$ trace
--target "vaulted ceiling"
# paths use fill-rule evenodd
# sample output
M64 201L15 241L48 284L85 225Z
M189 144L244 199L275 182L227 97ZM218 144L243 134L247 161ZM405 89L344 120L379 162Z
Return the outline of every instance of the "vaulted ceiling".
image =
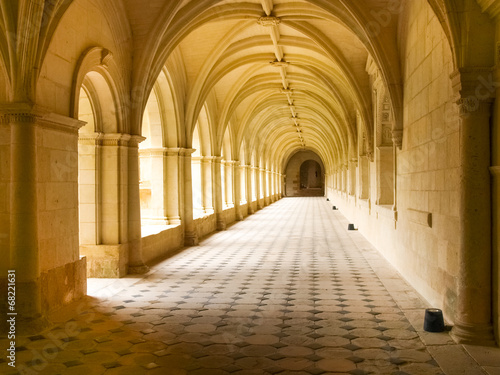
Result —
M315 151L330 165L346 157L350 144L357 143L357 119L370 132L372 119L370 78L365 69L369 55L377 62L378 54L373 52L388 34L392 35L397 23L398 12L390 9L395 1L383 0L367 0L362 8L356 7L352 1L287 1L283 0L211 1L186 1L175 4L158 1L149 1L149 7L141 2L141 11L137 13L138 1L128 0L127 4L132 30L136 43L155 46L158 54L137 59L136 67L141 71L148 65L148 71L157 72L166 66L170 75L177 76L177 90L183 92L184 123L188 139L204 106L209 114L215 153L220 149L225 132L229 127L236 153L243 142L268 160L277 160L283 164L296 150L307 149ZM395 95L399 94L399 64L387 70L386 82L393 84ZM395 40L384 41L384 62L395 58ZM380 25L370 12L379 9L390 12L387 24ZM157 16L157 20L149 29L155 31L155 38L151 38L152 31L146 32L147 19ZM146 80L150 86L156 77L153 73Z

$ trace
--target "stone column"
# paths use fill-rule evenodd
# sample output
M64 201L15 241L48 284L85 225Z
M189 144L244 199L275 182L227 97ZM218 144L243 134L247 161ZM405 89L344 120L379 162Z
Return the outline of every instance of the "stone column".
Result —
M397 151L402 148L403 134L403 129L395 129L392 131L393 151L393 199L394 203L393 208L393 213L397 213L398 209L398 185L397 187L398 181L398 168ZM397 215L395 214L395 219L397 219Z
M225 171L224 175L225 179L225 186L226 196L222 198L226 207L230 207L235 206L235 199L234 178L236 167L236 161L223 161L223 167Z
M273 203L275 202L275 189L274 185L275 177L275 173L272 171L268 171L268 180L269 188L270 202Z
M183 160L183 166L182 170L183 178L183 191L184 195L183 204L183 213L182 220L184 227L184 240L185 246L194 246L198 245L198 236L194 226L193 211L192 181L191 170L191 154L196 150L192 149L181 149L180 156Z
M221 174L222 162L222 158L219 156L213 158L213 188L215 205L216 225L217 230L221 231L226 229L226 223L223 214L223 206L222 187L222 183L223 183Z
M10 170L11 174L10 213L10 268L16 272L16 310L23 313L17 318L35 325L41 324L43 327L45 321L41 317L41 289L38 242L37 191L37 157L36 116L27 112L6 115L2 116L1 121L10 124L11 136Z
M263 208L264 208L263 199L261 192L261 169L258 167L253 167L254 172L255 176L256 197L257 199L257 209L259 210Z
M241 175L245 172L240 165L240 161L234 161L233 168L234 173L233 174L233 196L236 218L237 222L243 220L243 216L241 210Z
M73 301L84 295L86 288L85 259L78 256L78 129L85 124L77 120L39 110L25 102L0 106L0 117L2 144L2 181L1 250L1 270L6 273L0 276L0 285L6 286L7 270L15 271L16 285L16 302L14 311L2 311L16 313L17 332L22 335L40 332L47 323L44 314L50 309ZM7 293L0 303L0 307L6 308ZM65 278L65 283L57 282L58 276ZM3 330L8 316L0 324Z
M180 168L179 167L179 154L181 149L177 148L166 148L166 170L164 178L164 200L166 204L166 215L169 225L176 225L181 224L180 209L180 193L181 189L179 177Z
M252 192L253 186L252 182L253 178L253 169L251 165L246 165L248 166L244 166L247 176L246 181L247 185L246 192L247 198L248 212L249 216L255 212L252 205L253 197L253 190Z
M460 202L459 219L460 225L459 272L457 276L457 308L452 336L462 343L493 344L492 313L492 279L491 218L490 150L490 116L491 104L489 100L482 100L477 95L480 84L479 78L483 74L488 74L489 70L459 70L451 76L454 88L457 93L459 110L460 142Z
M279 188L280 196L282 199L285 195L284 194L284 187L286 176L281 173L279 175Z
M261 185L262 189L263 201L262 200L263 207L267 206L270 204L269 199L269 194L267 178L267 171L265 168L261 168L263 169L260 169L261 175Z
M149 271L149 267L144 264L142 253L141 218L140 208L139 171L139 154L138 145L146 138L136 135L132 135L128 144L128 226L128 248L129 252L128 273L133 274L143 274Z
M493 267L493 311L495 334L497 342L498 344L500 341L500 166L494 166L490 168L492 179L492 198L493 216L492 229Z
M214 157L210 156L203 156L201 159L201 167L202 179L203 193L202 200L204 212L209 215L215 212L214 208L213 185L213 175ZM220 168L219 169L218 168L220 177ZM220 162L218 166L220 167Z
M349 164L349 195L355 196L356 190L356 172L358 165L358 160L356 159L352 159Z

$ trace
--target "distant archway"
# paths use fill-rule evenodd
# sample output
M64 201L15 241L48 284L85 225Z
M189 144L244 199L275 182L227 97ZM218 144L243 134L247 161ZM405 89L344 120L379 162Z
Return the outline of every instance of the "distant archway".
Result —
M323 187L321 166L320 167L319 163L313 160L308 160L303 162L300 169L300 190L316 189L320 189Z
M286 169L286 196L291 197L318 196L323 196L325 191L325 175L324 166L320 157L315 153L311 151L303 151L297 153L289 159Z

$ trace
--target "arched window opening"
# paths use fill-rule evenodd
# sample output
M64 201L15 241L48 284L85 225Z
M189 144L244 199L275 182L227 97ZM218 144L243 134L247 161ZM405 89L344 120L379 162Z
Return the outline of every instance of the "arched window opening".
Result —
M122 214L127 197L123 187L123 171L128 169L128 157L124 157L124 146L128 145L129 136L123 135L120 128L120 119L115 96L108 78L93 70L84 77L76 102L75 115L79 119L88 123L79 130L78 159L79 237L80 255L87 257L87 277L121 277L127 273L127 265L120 252L123 243L128 242L126 216ZM108 251L103 251L103 244Z
M78 162L78 175L79 217L79 241L80 245L95 245L100 243L99 226L99 207L98 174L99 157L97 144L99 136L95 131L96 125L95 112L87 92L83 86L80 90L78 119L87 123L79 131Z
M308 160L301 164L300 173L300 190L315 189L321 189L323 185L322 180L322 174L320 164L313 160Z
M232 159L231 144L229 132L229 129L226 129L223 142L222 152L221 175L222 194L223 200L223 205L226 209L234 206L233 195L233 171L234 163Z
M240 174L240 198L241 196L240 203L242 205L247 203L247 179L246 164L245 155L244 148L245 150L244 143L245 142L243 142L240 149L240 169L241 173Z
M252 172L251 175L251 192L252 202L253 202L257 201L259 188L257 185L257 173L259 173L259 171L257 167L256 156L255 151L253 151L251 163Z
M202 171L201 166L202 157L200 137L199 130L199 124L197 124L194 130L193 135L192 148L196 150L194 152L192 155L192 185L193 207L193 217L196 218L204 216L203 199Z
M286 169L286 195L290 197L319 196L323 196L325 192L325 185L324 166L320 157L312 151L301 151L292 156L288 162Z
M148 100L143 116L142 131L142 136L146 138L139 146L140 168L140 196L142 236L158 233L168 227L168 218L166 218L165 193L168 187L164 185L165 166L166 162L165 157L165 153L163 148L162 123L160 108L154 89Z

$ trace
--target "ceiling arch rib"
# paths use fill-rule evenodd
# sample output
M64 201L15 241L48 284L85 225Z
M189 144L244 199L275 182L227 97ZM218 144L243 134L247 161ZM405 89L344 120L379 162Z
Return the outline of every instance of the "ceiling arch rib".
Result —
M272 110L264 111L266 104L261 102L261 107L254 110L252 114L244 123L248 125L248 129L241 129L242 133L248 132L251 134L263 132L266 128L271 128L274 121L278 119L286 122L288 129L292 132L296 131L291 120L275 115L276 111L275 108L279 108L280 102L271 102L272 107L269 108ZM316 118L318 118L318 120L314 122L317 128L316 131L323 130L320 137L326 141L330 141L331 146L337 147L345 153L347 149L347 143L343 140L346 138L338 134L342 129L341 128L334 126L334 122L326 116L327 111L318 111ZM305 113L313 118L315 117L312 112L306 112ZM255 124L262 124L262 126L254 125Z
M344 83L344 85L350 92L352 96L356 99L357 103L356 107L359 110L366 107L365 102L359 95L360 90L358 85L353 85L351 79L351 82ZM207 79L205 91L209 91L212 85L214 85L227 74L227 71L223 71L219 72L214 67L211 72L215 75L217 71L218 75L211 79ZM252 40L248 39L243 42L239 41L237 49L234 45L229 47L228 50L233 49L239 51L245 47L254 46L260 44L263 37L259 35L259 40ZM260 57L248 57L240 60L242 64L248 64L254 61L258 61ZM289 83L286 80L286 74L282 72L286 69L281 65L281 79L283 87ZM200 108L203 104L204 95L196 95L197 93L195 91L193 96L200 100L199 101L197 107ZM364 114L365 123L369 123L370 117L366 115L366 111L361 110L360 112ZM338 80L345 80L342 78L350 76L343 72L337 75L341 78ZM239 67L234 65L225 68L229 70ZM280 58L279 52L275 52L276 58ZM309 41L308 47L309 49L313 45ZM296 40L296 38L288 38L291 40ZM304 42L309 39L303 38ZM204 77L199 78L199 80L203 80ZM352 121L347 121L348 123L352 123ZM229 58L226 55L225 59ZM304 46L307 44L303 42ZM246 43L246 46L242 45ZM343 98L340 95L339 98ZM345 62L343 65L346 66ZM320 48L315 48L318 50ZM196 112L196 108L194 111Z
M290 127L289 123L286 119L280 118L271 119L266 118L262 120L270 125L259 130L257 127L253 127L253 131L250 135L250 143L264 149L270 149L279 150L283 145L283 140L291 139L296 148L298 146L294 137L290 135ZM328 129L323 128L324 132L321 133L322 128L318 126L312 128L316 136L312 137L313 141L311 142L320 145L320 149L324 150L323 157L329 152L325 151L330 149L330 153L335 153L339 158L341 156L332 137L327 133ZM262 139L268 139L272 142L262 142Z
M385 0L367 0L368 11L347 1L301 0L290 2L279 0L249 0L245 2L211 0L206 2L178 2L174 13L168 20L168 28L157 24L153 29L161 32L162 38L156 40L158 53L152 58L152 75L159 64L176 65L183 62L186 80L177 88L185 94L175 96L180 98L179 107L183 113L178 116L188 135L205 105L213 115L210 121L215 150L220 145L228 128L237 144L247 139L247 147L258 148L268 157L283 157L293 150L314 148L330 166L342 162L357 140L356 113L360 114L368 137L372 132L370 79L365 70L366 60L370 55L385 68L388 85L397 85L397 79L387 79L390 74L398 79L398 72L387 72L387 63L394 55L383 61L374 52L382 41L373 41L364 22L370 19L369 9L384 6ZM385 48L389 50L394 46L390 43ZM377 54L383 54L387 50L381 49ZM278 147L276 139L283 141ZM171 58L175 58L177 63L173 64Z

